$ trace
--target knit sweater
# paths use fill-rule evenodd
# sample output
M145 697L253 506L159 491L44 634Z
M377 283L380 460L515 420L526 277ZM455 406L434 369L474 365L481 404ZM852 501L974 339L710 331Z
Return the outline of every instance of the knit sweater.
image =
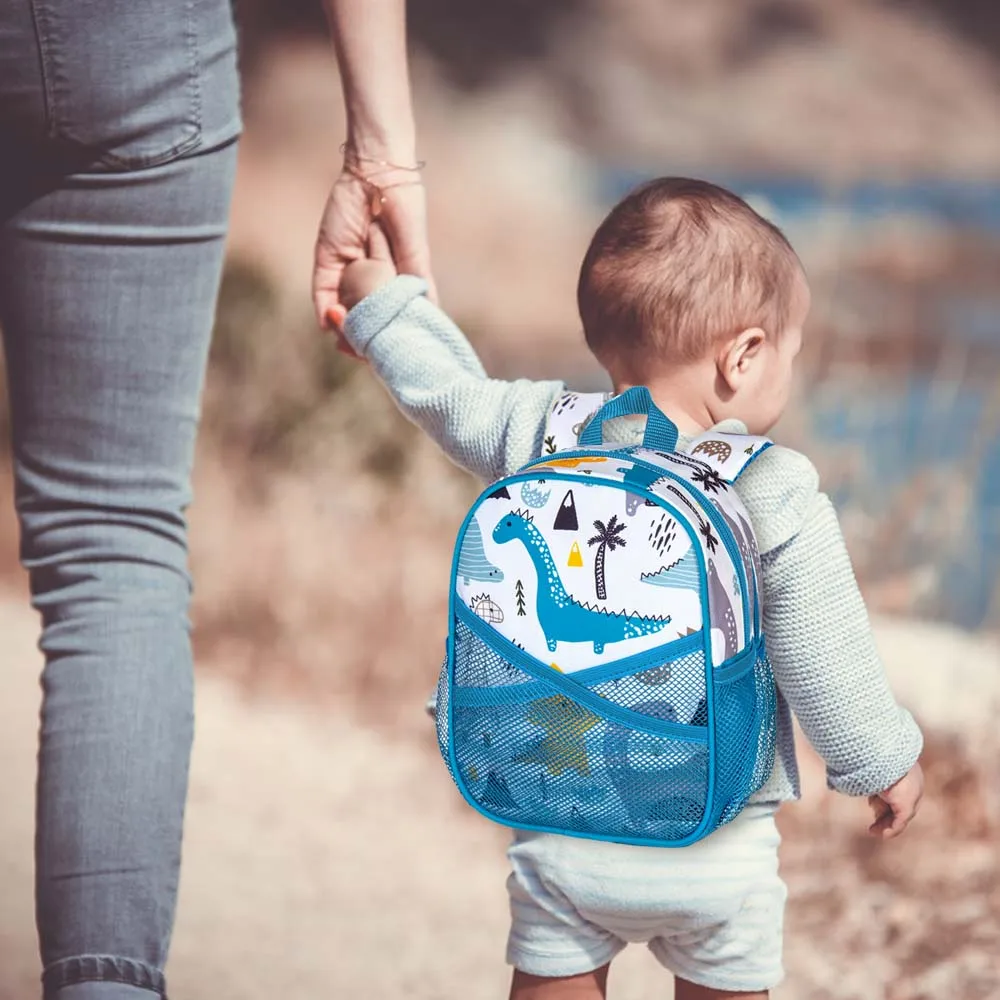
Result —
M888 685L834 509L820 489L818 473L806 456L776 445L761 454L735 485L752 521L762 558L762 599L767 647L778 690L776 767L754 801L778 802L799 797L799 782L792 726L793 712L807 738L825 762L829 787L849 795L866 796L889 788L915 764L922 749L922 736L910 714L896 703ZM354 307L347 316L344 334L356 351L366 358L405 416L427 432L451 459L487 483L512 473L540 455L547 417L556 398L567 390L563 381L491 380L459 327L425 297L426 283L412 276L399 276ZM635 420L622 419L605 423L605 440L637 444L642 434ZM746 432L738 421L727 421L717 429ZM678 448L685 449L691 440L681 436Z

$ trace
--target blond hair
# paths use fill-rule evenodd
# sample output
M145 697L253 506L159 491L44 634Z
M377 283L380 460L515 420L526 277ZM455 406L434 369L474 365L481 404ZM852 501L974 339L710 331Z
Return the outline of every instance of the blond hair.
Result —
M769 336L779 337L788 325L800 262L784 234L736 195L711 183L684 178L662 178L648 183L631 193L611 211L594 235L582 265L578 286L578 305L588 345L602 364L621 366L636 376L652 361L689 362L701 359L717 344L743 330L759 326Z

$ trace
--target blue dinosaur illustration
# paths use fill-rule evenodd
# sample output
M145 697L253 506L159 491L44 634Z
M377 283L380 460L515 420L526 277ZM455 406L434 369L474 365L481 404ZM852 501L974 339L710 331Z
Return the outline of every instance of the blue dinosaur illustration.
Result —
M693 545L685 555L668 566L664 566L652 573L641 573L640 578L641 582L657 586L692 590L696 592L700 591L701 581L696 552Z
M458 561L457 575L463 578L466 586L473 580L484 582L501 582L504 578L503 572L488 561L485 554L481 531L477 520L474 516L469 522Z
M602 654L605 645L658 632L671 622L669 616L646 618L621 612L615 613L582 604L571 597L564 587L547 543L528 515L521 512L513 512L499 521L493 532L493 540L500 545L517 539L523 543L534 565L538 579L536 606L537 615L550 652L556 652L558 642L591 642L595 653Z
M714 560L709 559L708 564L710 617L712 628L720 630L724 638L724 660L729 660L738 651L738 636L736 618L729 595L719 576Z
M634 465L628 467L618 466L615 471L623 475L623 480L626 484L635 486L641 489L649 489L654 483L663 478L661 473L652 470L644 466Z

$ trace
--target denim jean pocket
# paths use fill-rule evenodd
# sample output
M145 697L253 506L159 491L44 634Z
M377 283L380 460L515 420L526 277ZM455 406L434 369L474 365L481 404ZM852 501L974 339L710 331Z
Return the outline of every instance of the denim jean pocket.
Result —
M31 0L42 62L49 136L92 150L94 162L112 169L131 169L163 163L199 145L202 130L202 101L199 60L198 5L195 0L97 0L88 4L66 0Z

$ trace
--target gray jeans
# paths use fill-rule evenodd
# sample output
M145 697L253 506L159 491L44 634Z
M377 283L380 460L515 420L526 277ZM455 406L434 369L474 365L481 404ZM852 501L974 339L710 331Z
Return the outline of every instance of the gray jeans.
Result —
M45 996L68 1000L109 1000L166 995L163 972L174 915L193 717L185 516L201 389L221 268L239 125L234 29L228 0L4 0L0 5L0 312L8 370L17 509L34 604L41 614L45 660L37 795L36 898Z

